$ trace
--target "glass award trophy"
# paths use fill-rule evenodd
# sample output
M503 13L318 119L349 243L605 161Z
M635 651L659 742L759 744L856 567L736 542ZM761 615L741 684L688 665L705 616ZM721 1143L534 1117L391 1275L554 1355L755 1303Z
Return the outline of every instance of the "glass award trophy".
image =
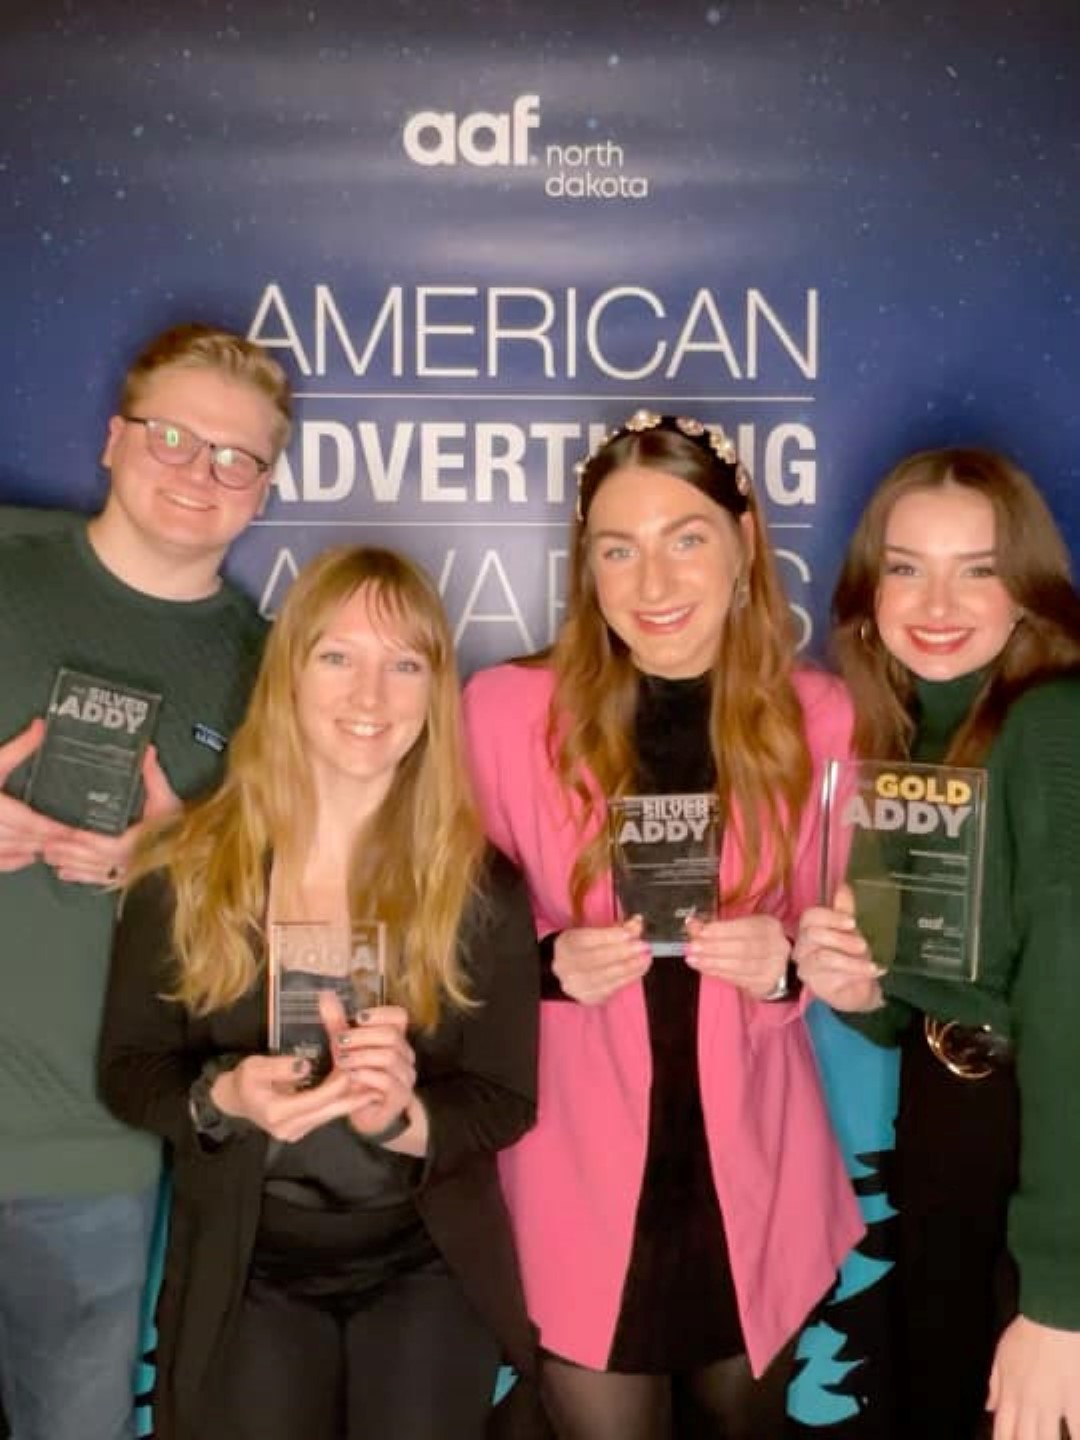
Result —
M718 799L713 793L622 796L607 802L613 880L617 909L625 919L638 913L644 918L644 936L654 955L682 955L686 944L686 922L691 916L714 919L717 909L720 829Z
M131 823L139 796L143 755L152 735L160 703L160 695L133 688L119 682L64 667L57 672L47 710L45 735L33 762L24 798L37 811L75 827L107 834L119 834Z
M338 995L348 1020L353 1023L362 1010L383 1004L385 987L386 927L382 921L357 921L350 927L321 922L271 922L268 953L269 1047L272 1052L291 1054L310 1060L312 1082L324 1077L331 1068L330 1044L319 1010L319 993L328 989Z
M828 764L824 787L821 903L832 906L839 884L846 882L853 891L857 922L877 963L897 971L953 980L974 980L978 974L979 928L986 818L986 771L979 769L890 761L833 761Z

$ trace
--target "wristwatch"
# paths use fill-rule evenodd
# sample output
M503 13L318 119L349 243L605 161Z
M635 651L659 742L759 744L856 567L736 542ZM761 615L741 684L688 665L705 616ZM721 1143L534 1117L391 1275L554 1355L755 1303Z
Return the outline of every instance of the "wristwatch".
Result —
M234 1066L238 1057L218 1057L208 1062L192 1084L188 1093L188 1109L194 1127L200 1139L214 1146L219 1145L242 1129L246 1128L246 1122L221 1110L212 1099L211 1090L219 1075Z
M773 988L760 999L766 1003L796 998L801 988L801 981L798 975L797 967L793 959L789 958L785 970Z

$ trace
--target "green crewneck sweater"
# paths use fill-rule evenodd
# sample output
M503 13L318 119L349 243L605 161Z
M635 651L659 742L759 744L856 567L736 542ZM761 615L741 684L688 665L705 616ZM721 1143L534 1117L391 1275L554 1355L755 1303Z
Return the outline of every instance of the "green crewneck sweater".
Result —
M973 985L891 973L883 981L890 1004L872 1015L844 1017L873 1039L892 1044L917 1011L968 1024L987 1024L1012 1037L1016 1050L1021 1113L1020 1184L1010 1206L1009 1242L1021 1274L1020 1310L1031 1319L1059 1328L1080 1329L1080 675L1037 685L1013 703L987 757L989 805L978 981ZM982 682L982 673L939 684L918 683L914 760L940 761Z
M56 668L63 664L163 694L155 735L161 761L175 790L187 798L213 785L220 774L226 740L240 719L255 671L264 628L251 603L227 585L206 600L181 602L157 599L132 590L101 565L87 539L85 521L23 534L17 516L4 515L9 529L0 542L0 738L8 738L45 710ZM99 1103L96 1091L96 1054L116 903L115 897L94 887L61 883L49 867L39 863L0 876L0 1198L133 1191L154 1181L159 1161L157 1141L120 1123ZM4 787L21 798L28 767L21 767Z

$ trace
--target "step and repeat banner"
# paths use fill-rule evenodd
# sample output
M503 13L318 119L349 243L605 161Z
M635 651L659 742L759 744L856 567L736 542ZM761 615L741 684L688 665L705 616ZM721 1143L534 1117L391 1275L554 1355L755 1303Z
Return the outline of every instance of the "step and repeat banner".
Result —
M195 317L230 324L270 347L294 377L298 420L265 513L235 548L230 572L272 614L300 564L327 544L344 540L396 545L423 561L441 585L466 671L547 643L562 618L573 466L604 429L641 405L722 423L736 438L765 503L805 648L820 655L829 594L845 538L870 488L899 455L918 447L967 441L1006 449L1038 478L1076 551L1080 546L1080 17L1073 0L1022 6L868 0L595 0L579 3L299 0L295 3L9 0L0 27L0 181L4 192L0 297L7 370L0 391L0 502L91 509L105 492L97 458L123 364L145 337L168 323ZM827 1314L804 1336L791 1413L808 1429L874 1437L874 1398L887 1383L866 1326L888 1268L889 1211L880 1166L891 1142L892 1060L818 1015L822 1063L871 1229Z

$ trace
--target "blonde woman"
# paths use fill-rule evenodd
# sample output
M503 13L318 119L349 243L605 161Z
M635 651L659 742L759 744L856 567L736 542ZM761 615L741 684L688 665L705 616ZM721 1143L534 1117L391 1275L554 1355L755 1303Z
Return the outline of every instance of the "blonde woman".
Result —
M815 893L814 776L823 758L848 748L851 710L840 684L792 664L791 621L748 476L727 437L694 419L640 411L604 440L581 467L566 622L550 653L475 676L465 696L471 752L489 835L526 870L546 970L541 1026L539 1123L500 1164L522 1261L530 1314L541 1331L543 1392L561 1440L665 1440L670 1434L765 1440L782 1433L793 1336L862 1227L828 1123L799 1002L788 990L788 965L796 918ZM653 956L639 916L614 913L605 819L612 796L712 791L724 820L719 865L720 913L689 922L684 955Z
M533 1121L536 1011L534 939L522 887L512 867L486 847L463 776L452 644L437 595L426 577L402 557L379 549L338 549L320 556L296 579L273 630L248 715L234 742L221 791L161 830L139 857L119 922L102 1045L100 1083L115 1114L168 1140L174 1157L175 1205L160 1305L155 1427L159 1440L295 1440L381 1435L386 1440L467 1440L482 1433L501 1351L528 1370L530 1338L493 1156ZM353 1026L331 1005L323 1012L332 1043L332 1070L316 1084L303 1061L266 1053L266 925L278 919L347 922L377 915L392 937L387 1004L364 1011Z

